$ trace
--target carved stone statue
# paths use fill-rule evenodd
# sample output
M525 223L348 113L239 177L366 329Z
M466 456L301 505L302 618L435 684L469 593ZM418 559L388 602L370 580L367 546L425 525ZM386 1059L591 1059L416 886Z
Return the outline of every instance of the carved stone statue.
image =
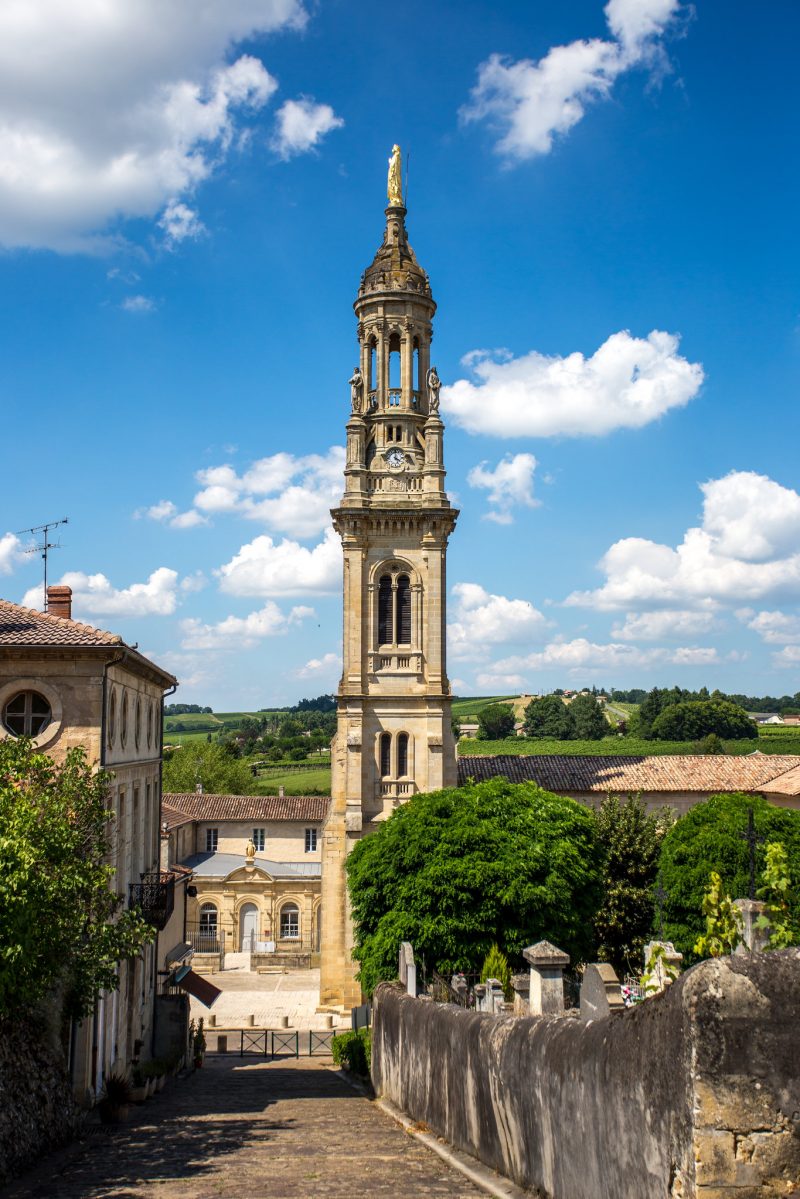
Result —
M246 856L248 865L252 865L256 854L256 849L252 839L248 839L246 847Z
M390 206L403 206L402 185L402 176L401 151L399 146L394 144L389 162L387 193L388 202Z
M351 403L353 413L357 414L361 412L363 396L363 377L359 367L357 365L352 376L348 381L351 388Z
M439 407L439 395L441 384L436 368L433 366L428 370L426 380L427 384L429 404L429 410L431 414L438 413Z

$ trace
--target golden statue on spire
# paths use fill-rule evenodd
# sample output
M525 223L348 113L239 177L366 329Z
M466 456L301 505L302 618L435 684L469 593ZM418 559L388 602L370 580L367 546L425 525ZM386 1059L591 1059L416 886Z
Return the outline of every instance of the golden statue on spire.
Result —
M402 172L401 151L399 145L394 144L389 162L387 193L388 202L389 206L403 206L402 183Z

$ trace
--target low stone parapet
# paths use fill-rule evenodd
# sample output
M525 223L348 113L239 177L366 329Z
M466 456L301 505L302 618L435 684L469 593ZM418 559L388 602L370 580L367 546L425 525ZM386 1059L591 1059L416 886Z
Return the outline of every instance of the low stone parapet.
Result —
M791 1195L800 1185L800 950L721 958L694 966L662 993L632 1008L586 1023L556 1018L490 1018L452 1005L423 1003L384 983L376 991L373 1010L372 1079L377 1093L457 1147L547 1199L759 1199Z

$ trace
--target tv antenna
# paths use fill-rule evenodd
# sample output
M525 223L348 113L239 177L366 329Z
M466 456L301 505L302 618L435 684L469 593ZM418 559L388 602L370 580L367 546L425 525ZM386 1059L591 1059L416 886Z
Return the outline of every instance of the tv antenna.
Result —
M68 517L60 520L49 522L42 525L18 531L17 535L28 534L34 535L41 534L41 540L24 551L29 554L40 553L44 564L44 582L43 587L44 603L43 612L48 610L47 590L48 551L55 548L61 548L60 541L53 542L49 540L50 530L68 524Z

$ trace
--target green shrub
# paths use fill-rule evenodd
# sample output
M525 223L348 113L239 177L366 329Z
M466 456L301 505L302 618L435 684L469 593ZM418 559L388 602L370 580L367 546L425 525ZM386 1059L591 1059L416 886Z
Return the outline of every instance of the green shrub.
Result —
M494 704L486 707L479 713L478 718L479 729L478 734L479 739L490 740L510 738L515 736L515 716L513 706L506 704Z
M505 997L509 1002L513 997L511 983L511 972L507 958L495 943L491 948L485 958L480 972L481 982L485 983L490 978L498 980L502 985Z
M332 1055L335 1064L353 1073L363 1077L369 1077L371 1062L371 1029L361 1029L357 1031L352 1030L336 1035L332 1038Z
M759 730L746 712L737 705L724 700L705 700L681 702L667 706L653 721L650 734L654 739L667 741L700 739L712 733L721 738L734 739L757 739Z
M525 707L523 728L525 735L533 739L545 739L568 740L576 738L575 721L570 708L559 696L549 695L534 699Z

